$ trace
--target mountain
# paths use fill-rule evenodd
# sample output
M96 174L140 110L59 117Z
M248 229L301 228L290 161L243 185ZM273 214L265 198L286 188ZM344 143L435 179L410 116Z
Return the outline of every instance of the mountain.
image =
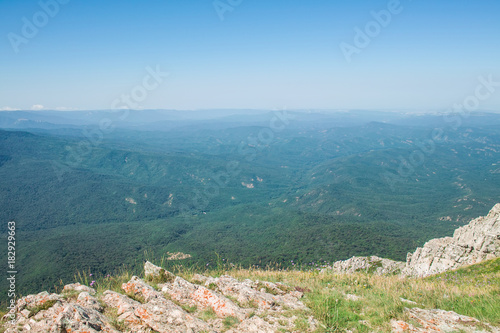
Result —
M167 111L129 111L128 120L118 119L125 111L0 113L0 117L24 117L32 122L28 127L0 129L0 221L15 221L20 244L16 249L16 264L19 293L26 294L42 289L53 291L60 281L72 281L79 272L91 270L94 274L113 274L124 265L138 274L144 259L159 260L169 252L191 254L184 264L194 268L216 266L216 253L232 263L249 267L275 265L282 267L313 266L359 256L373 255L400 261L430 239L452 235L455 229L486 213L498 201L500 185L499 159L500 139L499 115L482 113L472 114L456 129L440 115L419 116L406 113L355 111L344 112L252 111L185 114ZM0 283L4 303L8 284L3 279ZM168 127L152 129L162 122L169 122ZM0 253L7 255L7 247L0 247ZM7 238L7 228L0 235Z
M485 216L473 220L467 225L456 230L453 238L431 240L409 256L402 276L395 276L397 263L374 257L363 260L355 257L318 272L319 268L309 270L253 269L246 271L220 260L216 269L212 271L217 277L203 275L177 265L184 278L146 261L143 278L125 273L116 277L79 276L82 282L65 285L59 293L43 292L21 298L10 306L10 312L3 316L5 332L137 332L276 332L283 331L306 332L326 332L352 330L386 330L390 327L392 332L499 332L498 302L500 261L500 202ZM417 280L413 277L438 273L456 274L449 282L438 275L432 280ZM476 285L463 288L466 278L472 276ZM448 311L429 307L429 299L431 304L448 307ZM471 263L477 264L453 272L449 271ZM258 279L254 276L274 278L274 282ZM183 260L189 257L176 255L170 258ZM480 283L486 281L493 285L484 287ZM469 294L463 306L464 292ZM422 299L424 292L429 293L428 298ZM484 320L471 317L470 312ZM388 276L380 277L383 269ZM414 301L400 296L411 296ZM227 274L237 275L238 279Z

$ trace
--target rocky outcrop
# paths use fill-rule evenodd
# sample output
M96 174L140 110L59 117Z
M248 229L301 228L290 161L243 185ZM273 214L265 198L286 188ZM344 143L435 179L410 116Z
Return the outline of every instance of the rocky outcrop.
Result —
M382 258L375 256L368 257L353 257L347 260L339 261L335 262L332 266L333 271L340 273L349 273L362 272L373 273L379 275L384 275L399 274L404 267L405 267L405 263L388 259Z
M447 311L435 309L428 310L417 308L410 309L406 309L408 318L412 320L413 323L418 323L417 327L413 324L402 321L395 320L391 321L392 331L394 333L425 333L458 332L470 333L475 332L481 332L500 333L500 329L497 328L471 317L460 315L452 311Z
M109 333L120 332L114 328L109 319L94 306L99 302L86 291L82 291L76 300L65 295L51 294L44 292L34 295L30 295L18 300L15 310L16 319L12 322L8 316L9 322L5 325L7 328L5 332L91 332L107 332Z
M353 257L347 260L337 261L328 269L340 274L362 272L383 275L401 274L403 276L422 277L440 273L494 258L500 257L500 204L496 204L491 210L487 216L476 218L466 225L455 230L453 237L448 237L433 239L425 243L423 247L417 248L415 252L408 254L406 263L395 261L374 256L368 257Z
M491 210L487 216L477 218L473 220L468 224L455 230L453 237L448 237L433 239L426 243L423 247L419 248L413 253L408 253L406 266L402 273L407 276L416 276L421 277L439 273L458 268L465 265L473 264L500 256L500 204L496 204Z
M173 283L163 285L162 291L176 301L187 306L196 307L202 310L212 309L218 317L223 318L230 316L243 320L247 317L248 312L241 308L232 301L221 294L208 288L191 283L177 276Z
M302 293L289 286L272 282L246 280L241 282L229 276L214 278L197 275L190 282L148 262L145 266L146 278L142 279L135 276L121 286L120 292L108 290L97 296L95 289L79 284L66 285L61 294L51 294L44 292L19 299L13 312L15 319L12 321L9 313L4 318L6 332L90 332L132 332L136 333L157 332L226 332L230 333L259 332L294 331L297 318L296 310L301 310L305 315L309 311L300 300ZM316 330L318 323L314 318L306 316L310 331Z

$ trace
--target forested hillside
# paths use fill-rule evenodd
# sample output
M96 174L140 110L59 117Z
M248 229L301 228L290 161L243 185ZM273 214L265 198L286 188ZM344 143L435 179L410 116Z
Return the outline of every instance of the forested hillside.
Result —
M61 280L70 281L78 270L106 274L125 264L132 268L141 267L146 250L149 256L162 257L167 251L188 253L193 256L182 263L186 265L215 265L216 253L229 262L245 265L254 265L329 262L357 255L374 255L401 260L411 251L429 239L451 234L455 228L488 211L500 198L500 115L483 113L464 119L459 127L445 121L442 115L416 115L370 112L314 113L290 112L285 119L282 113L239 114L208 119L199 115L186 119L158 111L148 120L133 112L129 122L113 120L116 114L69 113L62 119L62 113L2 112L0 138L0 222L16 221L18 284L24 293L50 288ZM112 120L113 130L102 130L98 124L105 116Z

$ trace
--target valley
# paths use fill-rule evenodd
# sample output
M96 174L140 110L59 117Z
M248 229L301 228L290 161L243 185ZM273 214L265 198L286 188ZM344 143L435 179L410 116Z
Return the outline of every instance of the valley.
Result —
M0 220L17 222L19 280L22 293L51 288L63 281L71 281L76 273L89 270L95 274L109 274L125 265L131 270L140 269L146 256L157 260L168 253L185 252L192 256L182 261L183 265L201 267L215 265L217 255L232 263L245 267L275 265L282 267L340 260L354 256L373 255L403 261L407 254L430 239L448 235L474 217L483 215L498 201L500 184L499 164L500 138L500 114L482 113L468 118L459 129L450 128L441 115L419 115L392 112L287 112L286 123L275 123L284 112L223 112L211 118L201 113L188 119L173 119L176 112L162 111L150 112L148 117L141 117L141 111L130 111L130 122L113 121L113 130L100 136L87 136L98 128L100 119L112 119L114 113L102 112L24 112L22 123L16 120L20 112L2 112L0 136ZM432 134L441 128L439 139Z

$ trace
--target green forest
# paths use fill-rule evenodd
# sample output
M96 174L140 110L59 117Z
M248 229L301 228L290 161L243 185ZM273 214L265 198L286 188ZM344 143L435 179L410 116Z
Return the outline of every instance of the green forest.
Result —
M0 204L1 238L7 239L7 221L16 221L16 258L18 290L22 294L51 289L63 282L71 282L76 273L111 274L125 265L132 270L141 268L145 256L164 257L167 252L189 253L192 257L176 264L211 267L216 264L216 254L228 262L246 267L254 265L288 267L292 262L307 265L329 263L356 255L375 255L405 261L406 254L430 239L452 234L454 229L487 212L500 199L500 115L487 113L466 119L458 129L443 121L441 116L412 116L397 114L355 112L348 114L298 113L278 126L271 125L277 114L270 112L256 116L242 115L213 120L180 120L164 126L156 120L138 126L116 123L113 131L104 132L94 123L46 125L52 120L20 128L0 117ZM6 282L2 279L2 300L6 297ZM7 241L0 251L7 252Z

